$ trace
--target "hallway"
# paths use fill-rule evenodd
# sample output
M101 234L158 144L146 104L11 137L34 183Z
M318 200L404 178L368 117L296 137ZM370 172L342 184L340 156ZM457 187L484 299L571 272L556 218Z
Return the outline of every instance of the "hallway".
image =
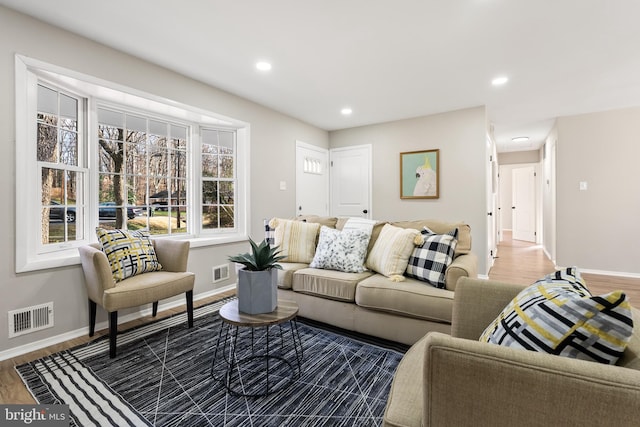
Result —
M489 273L489 278L495 280L526 285L530 284L556 269L554 265L546 256L541 246L533 243L511 239L511 231L505 231L503 241L499 242L497 254L494 264ZM640 278L634 278L581 273L589 289L594 295L607 293L616 290L623 290L627 295L632 305L640 307Z

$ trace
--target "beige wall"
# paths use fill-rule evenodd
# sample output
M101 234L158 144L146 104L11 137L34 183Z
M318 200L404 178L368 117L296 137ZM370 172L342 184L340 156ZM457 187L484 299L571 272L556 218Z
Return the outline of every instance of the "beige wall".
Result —
M536 163L540 161L540 150L532 150L528 151L512 152L498 153L498 161L499 165L516 164L532 163Z
M417 118L330 132L330 148L369 144L373 146L373 218L378 219L397 220L427 218L467 222L471 226L473 242L472 249L479 257L479 274L486 274L487 235L486 182L488 163L486 139L487 133L485 107L479 107ZM440 199L401 200L399 192L400 182L399 153L427 149L440 149Z
M250 203L251 235L258 240L263 236L262 219L271 216L291 216L295 210L295 143L297 139L327 148L329 133L230 94L17 13L0 6L0 139L3 154L0 158L0 198L5 204L0 220L5 228L0 244L0 339L0 352L32 342L83 328L88 326L87 305L81 268L76 266L19 274L15 273L15 162L15 146L14 55L17 53L159 96L251 123L251 198ZM54 301L55 324L53 328L8 340L7 311L49 301ZM196 294L213 290L211 266L227 263L227 256L246 249L246 242L192 249L188 268L196 273ZM291 184L286 191L279 191L279 181L286 181ZM98 322L105 321L107 316L100 312ZM217 286L223 286L234 282L230 280Z
M585 269L624 273L640 274L640 170L639 166L640 152L640 107L620 110L557 118L557 263L561 266L576 265ZM587 191L579 191L579 184L582 180L588 184Z

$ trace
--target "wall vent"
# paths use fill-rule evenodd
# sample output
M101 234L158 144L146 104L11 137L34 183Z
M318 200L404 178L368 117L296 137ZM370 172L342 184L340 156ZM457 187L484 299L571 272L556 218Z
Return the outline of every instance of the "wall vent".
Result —
M213 267L212 270L213 279L212 283L217 283L224 280L229 279L229 265L227 264L223 264L225 265L221 265Z
M44 304L29 307L17 310L8 311L9 334L9 338L11 338L25 334L48 328L53 327L54 323L53 308L53 302L49 302Z

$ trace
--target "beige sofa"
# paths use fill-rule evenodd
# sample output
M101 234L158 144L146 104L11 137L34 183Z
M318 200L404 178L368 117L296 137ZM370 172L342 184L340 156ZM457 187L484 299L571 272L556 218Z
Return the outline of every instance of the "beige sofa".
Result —
M359 273L351 273L311 268L306 264L281 262L283 269L278 273L279 298L297 301L300 316L330 324L345 329L411 345L430 331L450 332L454 292L459 277L477 277L477 258L471 251L471 237L470 228L467 224L446 222L434 220L419 220L415 221L389 222L395 226L420 230L425 226L442 235L458 227L458 244L453 262L446 271L446 289L438 289L424 282L409 278L396 283L383 275L370 271ZM297 218L339 229L344 226L346 219L311 217ZM372 248L385 222L381 222L374 227L368 251Z
M384 417L384 426L489 426L493 427L508 426L640 426L640 332L637 326L623 356L615 366L516 349L507 348L477 341L483 331L523 287L493 281L463 278L457 284L454 303L451 337L437 332L429 334L416 343L404 356L395 374ZM633 317L640 320L640 310L633 309Z

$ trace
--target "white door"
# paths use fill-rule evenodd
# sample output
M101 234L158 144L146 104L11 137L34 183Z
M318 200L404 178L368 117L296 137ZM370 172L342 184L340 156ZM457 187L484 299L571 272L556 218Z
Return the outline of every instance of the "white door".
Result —
M512 174L512 217L513 239L534 242L536 241L535 192L535 169L532 165L526 167L513 169Z
M331 170L330 174L331 190L331 215L341 217L357 217L372 218L371 205L372 201L371 184L372 177L371 152L371 145L363 145L330 150Z
M328 150L299 141L296 141L296 215L316 215L325 216L329 215L329 183Z

